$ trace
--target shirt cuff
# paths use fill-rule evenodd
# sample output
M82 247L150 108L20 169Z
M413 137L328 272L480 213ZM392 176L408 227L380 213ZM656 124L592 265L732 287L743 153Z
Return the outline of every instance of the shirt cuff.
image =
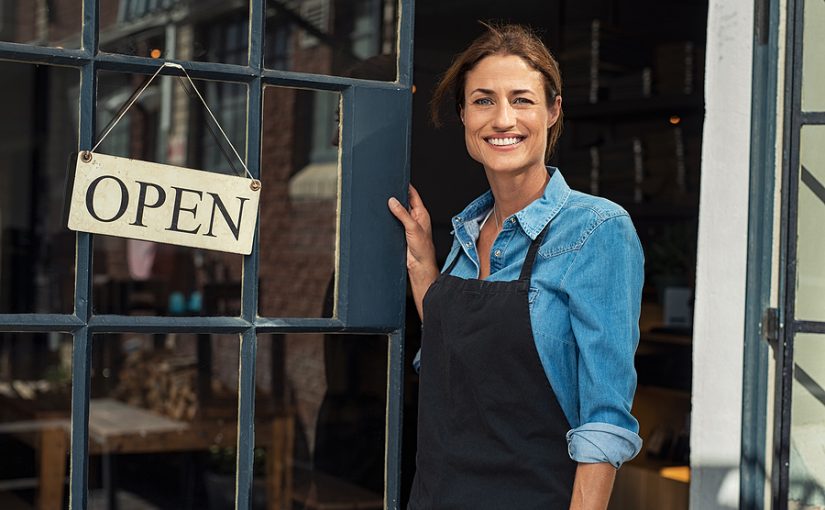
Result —
M413 368L417 374L420 372L421 356L421 350L419 349L416 354L412 363Z
M623 463L635 457L640 451L642 444L642 439L635 433L627 429L607 423L588 423L569 431L566 435L569 455L572 460L582 463L599 463L606 462L618 469Z

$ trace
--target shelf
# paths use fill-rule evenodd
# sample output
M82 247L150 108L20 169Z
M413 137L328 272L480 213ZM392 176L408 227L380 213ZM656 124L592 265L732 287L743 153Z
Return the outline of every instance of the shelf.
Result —
M637 387L637 397L643 395L647 395L651 396L684 399L690 400L691 396L691 392L687 390L640 384Z
M659 473L664 469L673 468L690 468L678 462L679 461L660 459L653 459L646 456L646 455L641 454L624 464L624 466L631 466Z
M704 98L702 94L690 94L692 95L658 96L621 101L609 101L598 103L588 103L574 104L566 106L564 114L565 120L577 120L600 119L623 116L633 117L640 116L649 116L653 114L664 114L668 115L689 112L700 112L704 107Z
M688 220L698 218L698 204L678 204L674 203L670 204L644 203L621 204L629 214L633 220L650 221L670 222L676 219Z
M681 346L686 346L688 347L692 345L692 334L673 333L653 332L640 332L640 342L645 342L665 344Z

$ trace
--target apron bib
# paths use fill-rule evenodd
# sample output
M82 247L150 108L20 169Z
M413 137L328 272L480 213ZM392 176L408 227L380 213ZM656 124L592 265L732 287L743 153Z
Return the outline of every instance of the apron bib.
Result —
M408 510L486 509L551 510L568 509L577 464L569 458L565 434L570 428L540 361L532 331L528 299L533 263L549 224L531 244L518 280L505 282L458 278L450 275L461 253L428 290L423 303L425 322L422 341L419 398L417 467Z

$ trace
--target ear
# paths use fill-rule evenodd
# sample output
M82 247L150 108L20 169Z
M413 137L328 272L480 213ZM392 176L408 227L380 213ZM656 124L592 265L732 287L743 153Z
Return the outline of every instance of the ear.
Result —
M462 106L459 110L459 113L460 119L463 125L465 124L464 113L464 109Z
M553 103L553 105L548 108L548 122L547 129L551 128L557 122L561 112L562 102L562 96L557 95Z

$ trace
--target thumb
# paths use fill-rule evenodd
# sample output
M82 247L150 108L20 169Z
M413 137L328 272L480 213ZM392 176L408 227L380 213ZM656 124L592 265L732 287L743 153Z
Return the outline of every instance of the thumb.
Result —
M408 232L414 231L419 225L412 217L404 206L394 197L390 197L388 201L388 206L393 215L400 221Z

